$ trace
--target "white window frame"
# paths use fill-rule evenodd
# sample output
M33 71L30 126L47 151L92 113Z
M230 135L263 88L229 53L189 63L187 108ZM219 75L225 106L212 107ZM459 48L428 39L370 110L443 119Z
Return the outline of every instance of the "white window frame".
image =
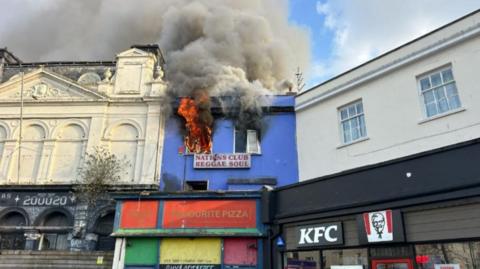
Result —
M338 117L339 121L340 137L341 145L347 145L368 139L367 134L365 114L365 111L363 107L363 101L364 100L360 99L337 108ZM350 121L351 122L353 121L356 120L358 124L357 128L360 135L354 139L352 137L352 130ZM343 126L344 122L349 122L350 128L350 139L347 142ZM352 107L356 108L355 109L355 113L354 115L347 115L348 118L342 119L342 110L346 110L348 114L348 110ZM357 110L357 105L361 103L362 111L359 113ZM362 130L361 122L360 118L363 118L363 128Z
M462 104L457 86L453 69L451 65L448 65L443 67L432 70L421 75L417 77L417 87L424 118L428 120L429 119L433 119L456 112L463 109ZM425 94L428 92L432 92L434 101L429 104L435 104L436 109L436 113L428 116L427 103L426 105ZM454 85L458 102L458 107L452 107L451 103L452 101L448 96L446 86L450 85L450 83ZM440 103L434 91L441 88L443 96L446 101L448 109L440 113ZM431 77L436 74L440 74L441 84L434 86L432 84ZM449 70L452 76L452 80L445 82L443 72ZM427 78L429 81L430 87L426 89L422 89L422 81Z
M260 142L257 131L252 129L247 129L246 132L246 148L245 152L238 152L236 148L236 133L237 129L235 127L233 130L233 145L234 153L242 153L257 154L261 154L261 149ZM250 140L249 137L249 133L255 133L257 142L256 145L256 149L252 150L250 150L249 145Z

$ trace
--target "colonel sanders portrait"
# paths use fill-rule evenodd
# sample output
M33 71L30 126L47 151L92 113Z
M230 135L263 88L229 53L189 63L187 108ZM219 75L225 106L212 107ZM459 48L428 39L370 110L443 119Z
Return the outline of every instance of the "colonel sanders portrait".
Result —
M379 213L375 213L371 215L371 222L373 227L377 233L379 238L382 238L383 231L385 227L385 217L383 216L384 215Z

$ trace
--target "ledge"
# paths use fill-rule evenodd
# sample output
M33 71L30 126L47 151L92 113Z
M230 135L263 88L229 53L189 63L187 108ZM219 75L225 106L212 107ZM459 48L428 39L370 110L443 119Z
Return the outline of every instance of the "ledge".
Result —
M450 110L441 114L438 114L434 116L421 120L418 123L419 125L427 122L431 121L448 116L454 114L467 110L463 107L461 107L453 110Z
M238 228L208 228L204 229L196 228L190 228L188 229L183 228L179 229L119 229L110 235L116 237L193 237L191 236L200 237L208 237L251 236L259 237L265 235L261 231L255 228L246 229Z
M366 137L364 137L351 142L339 145L335 148L340 149L344 147L345 147L358 143L371 139L368 136Z

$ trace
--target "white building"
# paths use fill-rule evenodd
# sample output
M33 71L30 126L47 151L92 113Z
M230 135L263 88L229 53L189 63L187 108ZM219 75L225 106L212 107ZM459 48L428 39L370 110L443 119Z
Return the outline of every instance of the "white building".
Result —
M477 66L480 66L480 12L477 11L421 37L403 45L298 95L296 99L297 127L297 137L300 181L307 180L354 168L377 163L473 139L480 137L480 92L477 80L479 75Z
M69 250L100 249L101 238L107 240L113 224L114 206L111 202L100 203L89 209L77 202L71 186L78 181L78 168L84 164L86 153L92 153L96 147L104 147L121 159L126 159L128 165L124 167L117 189L157 189L162 155L164 115L161 110L166 85L163 80L163 58L157 45L134 46L117 55L115 62L64 62L22 63L5 49L0 52L0 161L0 248ZM15 236L11 235L8 226L22 226ZM58 227L50 227L56 232L48 232L48 227L53 222L65 228L59 232ZM111 240L104 249L114 249ZM27 237L22 240L25 232L33 236ZM108 231L97 231L100 226Z

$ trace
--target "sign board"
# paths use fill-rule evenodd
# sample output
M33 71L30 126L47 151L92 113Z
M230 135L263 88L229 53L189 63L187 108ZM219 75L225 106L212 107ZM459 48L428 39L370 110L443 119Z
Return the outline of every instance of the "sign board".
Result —
M335 222L333 223L327 223L304 226L299 227L295 228L296 239L296 243L298 247L320 246L341 245L343 244L343 231L341 222Z
M221 265L221 238L165 238L161 240L160 251L160 268L165 269L220 269Z
M434 268L437 269L460 269L460 265L458 264L434 264Z
M401 213L397 210L384 210L382 211L368 212L358 216L357 219L359 230L359 240L362 244L371 243L398 242L404 242L404 236L403 223Z
M164 202L163 219L163 228L256 228L256 200L172 200Z
M199 169L222 169L229 168L233 169L244 168L251 168L251 158L250 154L244 153L235 153L231 154L219 153L215 153L213 154L194 154L194 160L193 164L194 168Z
M157 224L158 209L159 205L158 201L150 200L127 200L122 203L121 215L120 220L120 228L156 228Z
M73 193L65 192L0 192L0 206L59 206L68 206L75 205L76 199L75 195Z

